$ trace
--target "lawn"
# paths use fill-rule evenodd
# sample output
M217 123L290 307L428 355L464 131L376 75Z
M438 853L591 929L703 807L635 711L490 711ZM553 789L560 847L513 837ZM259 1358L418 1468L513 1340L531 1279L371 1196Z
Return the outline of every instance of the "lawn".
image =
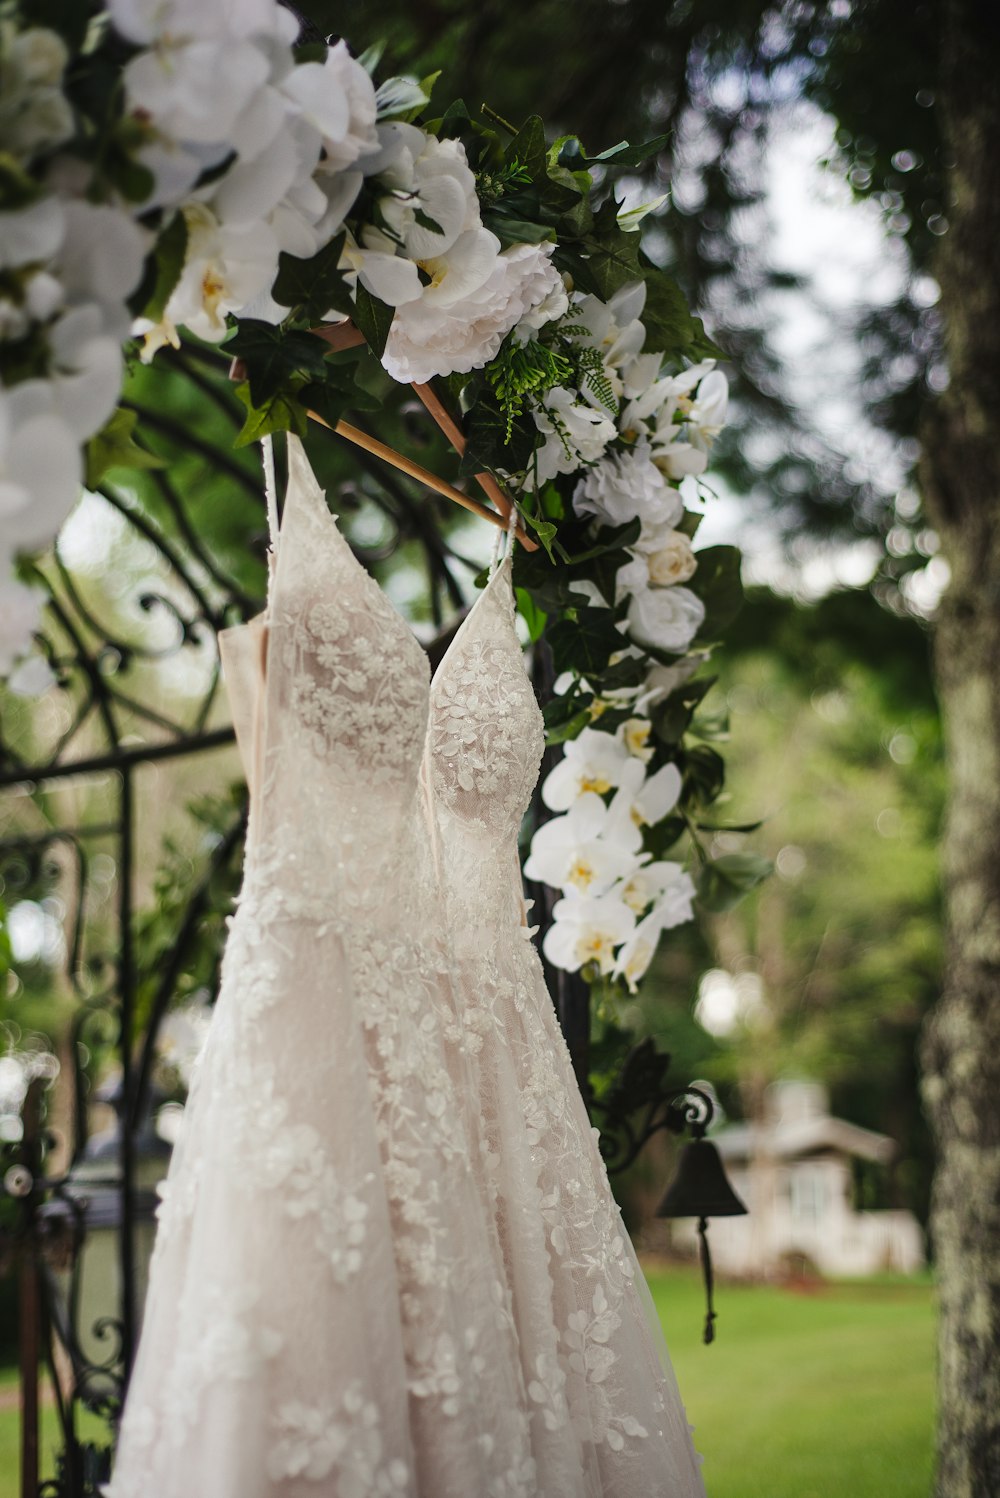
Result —
M722 1285L717 1292L717 1340L710 1348L701 1345L702 1307L700 1288L694 1278L649 1270L648 1278L667 1336L698 1450L702 1453L708 1498L895 1498L926 1498L930 1491L933 1425L933 1294L928 1282L892 1280L830 1284L810 1293Z
M700 1282L691 1273L650 1269L648 1279L665 1327L699 1451L703 1452L708 1498L902 1498L928 1498L931 1474L933 1378L933 1311L931 1287L925 1282L891 1280L832 1284L810 1293L722 1285L717 1292L718 1337L709 1349L700 1344L703 1310ZM8 1406L16 1376L9 1369L0 1373L0 1498L17 1498L17 1410ZM44 1410L43 1448L56 1438L55 1412Z

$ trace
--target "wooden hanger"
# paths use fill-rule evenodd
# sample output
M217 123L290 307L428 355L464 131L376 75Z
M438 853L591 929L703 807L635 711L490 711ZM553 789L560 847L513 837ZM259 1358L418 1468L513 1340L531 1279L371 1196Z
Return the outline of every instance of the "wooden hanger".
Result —
M309 411L310 417L347 440L374 454L429 488L505 530L509 528L513 502L492 475L482 472L475 475L477 484L497 508L491 508L469 496L385 444L343 421L333 427L315 412ZM460 428L429 384L413 383L412 388L460 457L465 453L466 440ZM349 320L342 323L315 327L311 331L337 351L359 346L365 342L364 336ZM527 551L536 551L539 544L526 532L519 517L513 532Z

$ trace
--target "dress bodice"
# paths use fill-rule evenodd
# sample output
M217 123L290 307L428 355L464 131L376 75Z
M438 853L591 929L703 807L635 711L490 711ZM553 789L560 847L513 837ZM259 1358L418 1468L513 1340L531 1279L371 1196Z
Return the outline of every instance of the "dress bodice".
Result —
M251 842L300 867L308 890L373 914L379 890L389 887L381 863L406 857L414 881L433 859L439 824L448 823L449 857L455 840L490 884L495 866L511 871L518 828L536 780L543 746L542 724L517 637L509 556L497 567L458 631L432 680L426 656L409 628L356 558L337 526L298 439L288 439L289 481L267 614L222 635L222 648L233 715L252 800ZM364 866L352 864L351 851L364 848Z

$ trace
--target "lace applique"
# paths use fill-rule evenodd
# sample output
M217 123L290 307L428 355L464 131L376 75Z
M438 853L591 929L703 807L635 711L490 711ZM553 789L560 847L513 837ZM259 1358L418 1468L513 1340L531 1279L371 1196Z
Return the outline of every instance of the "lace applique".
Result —
M398 1458L386 1461L377 1402L365 1396L361 1382L355 1381L345 1391L338 1411L328 1401L311 1404L296 1401L281 1404L271 1422L275 1438L267 1457L267 1474L275 1482L299 1477L320 1483L334 1474L333 1486L325 1486L323 1491L339 1498L395 1498L410 1491L410 1476L407 1464Z

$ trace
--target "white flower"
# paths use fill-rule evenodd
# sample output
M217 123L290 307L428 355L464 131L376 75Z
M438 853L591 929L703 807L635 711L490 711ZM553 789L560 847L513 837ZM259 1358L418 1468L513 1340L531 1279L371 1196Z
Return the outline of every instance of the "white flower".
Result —
M667 764L647 778L642 762L630 757L622 771L619 787L609 809L609 835L617 835L620 841L626 841L628 833L612 830L620 825L629 828L640 828L645 825L655 825L664 819L676 804L683 784L680 773L675 764Z
M630 992L635 992L638 982L648 969L663 931L689 921L693 915L694 886L688 875L678 871L677 877L671 880L666 887L663 898L638 924L619 950L614 968L615 975L624 977ZM675 869L677 865L666 865Z
M230 0L226 3L209 3L205 0L108 0L108 10L116 29L125 37L138 44L147 44L173 37L219 37L238 30L240 34L280 37L287 42L293 41L298 29L294 19L279 9L274 0Z
M126 64L122 74L129 110L152 121L157 130L176 140L217 147L219 160L226 154L226 147L240 147L234 127L255 94L267 84L271 67L263 50L239 33L200 37L182 31L162 33L154 46L141 51Z
M376 129L376 103L374 86L368 73L351 55L344 40L329 49L324 63L298 64L287 73L282 82L283 92L297 103L305 117L318 128L322 136L323 157L321 168L324 172L343 171L379 149L379 139Z
M713 370L706 375L699 384L696 398L686 414L691 441L706 452L713 441L720 433L725 423L728 403L728 383L721 371Z
M64 43L57 33L47 28L29 27L19 31L8 20L0 25L0 135L6 151L23 162L30 162L39 152L56 147L73 134L73 112L62 90L62 81L68 54Z
M8 690L17 696L32 698L41 696L55 683L56 677L47 660L38 654L29 655L16 666L7 682Z
M535 425L547 440L535 455L539 483L543 483L560 473L571 473L600 459L608 444L617 434L614 422L608 414L580 402L574 392L560 386L547 393L540 408L534 412Z
M438 259L422 261L422 268L433 276L431 284L421 289L420 297L397 307L383 359L384 368L398 381L426 382L434 376L477 369L495 356L507 332L562 285L549 260L551 245L516 245L498 254L499 242L489 231L481 229L464 232L451 250ZM456 262L465 244L488 265L487 276L464 292L456 280Z
M704 620L705 608L700 599L686 588L676 586L664 588L647 588L634 592L629 602L628 617L629 633L637 642L679 655L688 647Z
M652 461L648 444L641 442L632 450L606 455L587 474L575 490L573 500L575 511L581 515L593 515L604 525L619 526L639 517L645 532L673 526L680 518L684 507L679 493L667 485L662 474Z
M31 588L9 576L0 578L0 676L7 676L18 659L31 647L33 633L39 628L45 596L40 590Z
M234 227L220 224L209 208L192 202L184 210L189 235L184 270L168 301L162 323L147 331L144 360L165 342L177 343L176 327L181 324L206 341L219 342L226 335L226 313L240 309L271 285L276 271L278 250L273 232L266 225Z
M474 175L470 169L463 144L455 140L440 140L410 124L394 122L376 127L380 150L361 163L367 176L376 176L385 194L378 199L378 208L391 233L387 234L371 225L363 234L366 247L391 253L398 243L404 256L417 262L446 253L465 231L482 228Z
M151 237L118 208L75 200L64 203L65 236L56 260L56 269L70 306L78 306L96 303L100 306L105 331L120 343L129 332L129 317L124 301L140 282Z
M698 476L705 471L707 464L707 457L704 451L692 443L674 439L664 443L654 436L652 443L653 462L669 479L678 480L688 476Z
M563 758L546 777L541 792L544 803L553 811L565 811L581 796L591 792L602 795L620 784L622 773L630 757L626 746L614 735L585 727L577 737L565 744Z
M605 373L618 401L640 395L656 377L662 363L662 354L641 354L646 332L640 317L645 303L646 287L644 282L634 282L620 288L606 304L593 296L585 296L578 303L580 321L588 334L579 341L599 350L602 356Z
M605 835L609 828L608 808L597 794L589 793L579 798L565 815L556 817L539 827L533 837L530 854L524 869L526 877L566 890L574 889L585 895L601 895L617 880L624 878L637 867L636 841L628 837L627 844Z
M50 396L43 381L32 381L0 393L0 527L5 548L12 553L21 550L34 550L49 544L79 496L82 469L79 443L61 418L52 412Z
M693 885L679 863L667 861L644 864L614 888L614 892L638 915L642 915L652 903L661 903L669 890L670 899L676 903L693 894Z
M649 743L652 725L649 719L634 717L625 721L618 730L618 736L630 755L647 764L654 752L654 746Z
M682 532L666 527L658 528L640 536L631 551L632 561L619 569L616 579L618 599L651 586L672 586L689 580L697 568L697 560L688 537Z
M553 910L553 923L545 937L543 948L546 958L555 966L568 971L576 971L585 964L595 962L603 975L612 972L615 959L615 948L628 938L635 925L634 914L622 900L610 894L600 896L568 898L558 901Z
M0 211L0 270L50 261L62 245L65 229L65 207L62 201L50 196L41 198L21 209Z
M567 292L562 278L554 273L548 291L521 317L514 330L516 339L522 344L531 340L536 332L548 323L556 320L568 310L569 301ZM546 254L551 253L551 248L539 247L544 249Z

